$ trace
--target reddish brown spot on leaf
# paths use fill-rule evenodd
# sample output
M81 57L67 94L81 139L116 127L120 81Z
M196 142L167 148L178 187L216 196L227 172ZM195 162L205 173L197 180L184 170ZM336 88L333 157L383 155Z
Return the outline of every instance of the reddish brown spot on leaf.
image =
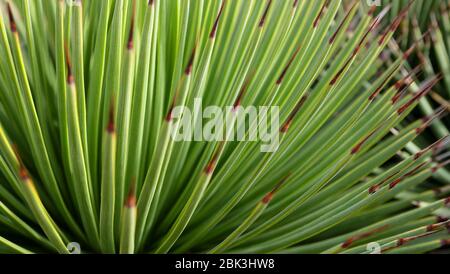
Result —
M224 7L226 0L223 0L218 14L213 25L213 27L210 33L210 37L211 39L215 38L218 26L218 24L220 20L221 16L223 12Z
M259 28L262 28L264 25L269 11L272 3L272 0L268 0L264 11L259 23Z
M7 3L7 9L10 25L11 32L15 33L17 32L17 28L13 13L10 5L8 1Z

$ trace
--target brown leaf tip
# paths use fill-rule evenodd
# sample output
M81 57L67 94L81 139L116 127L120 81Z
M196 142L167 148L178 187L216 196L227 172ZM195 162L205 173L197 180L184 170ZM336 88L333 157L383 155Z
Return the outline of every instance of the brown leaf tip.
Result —
M322 6L320 10L318 15L317 16L314 21L313 26L315 28L317 27L320 20L326 7L327 6L329 1L327 0Z
M294 61L300 50L301 46L298 46L294 53L283 70L276 83L278 85L280 85L285 77L289 68L292 64Z
M170 107L169 108L168 112L165 118L165 121L168 122L172 122L173 118L173 111L175 107L175 101L174 99Z
M424 153L427 151L432 150L433 152L433 154L438 153L438 151L442 149L442 148L448 144L449 139L449 135L446 135L425 149L423 153Z
M400 115L408 109L412 104L420 99L429 93L435 84L436 84L442 79L442 75L439 75L435 77L435 78L428 81L423 85L421 89L417 92L413 98L412 98L396 111Z
M381 185L377 184L372 186L371 186L368 191L371 195L376 193L378 190L379 192L380 186Z
M404 179L404 177L400 177L402 178L399 178L395 180L389 184L389 189L392 189L402 182Z
M192 71L193 65L195 58L195 56L197 48L197 41L196 44L195 44L190 57L188 61L187 68L186 66L185 73L186 75L190 75Z
M379 130L381 126L374 130L368 135L360 142L354 147L353 147L351 151L351 155L354 155L358 153L361 149L364 144L369 141L370 138Z
M444 204L446 207L450 207L450 197L447 197L444 202Z
M130 24L129 35L127 43L127 48L128 50L132 50L134 46L133 42L134 36L134 31L136 12L136 2L137 1L133 0L132 7L132 12Z
M128 208L132 208L136 207L137 200L136 195L136 182L134 177L131 182L128 194L126 199L125 206Z
M263 197L262 201L260 201L264 204L268 204L273 198L273 197L279 190L289 178L289 177L293 174L289 172L288 175L281 179L281 181L274 187L272 191L271 191Z
M64 46L65 54L66 58L67 76L67 83L70 85L74 83L74 77L72 71L72 66L70 56L69 47L67 43L65 43Z
M10 25L11 32L16 33L17 31L17 27L12 10L10 5L8 1L7 3L7 9Z
M110 133L114 133L115 131L115 114L114 101L112 98L109 110L109 116L107 128L107 132Z
M219 22L222 15L226 0L223 0L218 14L213 25L213 27L210 33L210 36L208 36L212 39L215 38Z
M415 174L422 168L426 165L430 163L430 160L427 160L411 170L411 171L408 172L401 177L390 183L389 188L392 189L402 182L404 179Z
M394 85L394 86L399 92L405 85L407 86L411 85L414 80L413 81L413 76L418 74L422 68L423 64L424 63L422 63L418 65L413 69L404 77L398 80ZM393 100L394 102L394 99Z
M24 167L20 167L19 174L20 179L24 181L28 180L29 178L29 176L27 171Z
M258 28L262 28L264 25L269 11L272 3L272 0L268 0L263 14L261 18L258 26L260 27ZM295 6L295 3L294 4Z
M332 44L336 38L338 34L341 30L344 24L349 18L351 13L357 5L358 3L358 1L354 1L354 2L351 8L347 11L346 15L339 25L335 32L334 33L329 40L329 44Z
M427 30L422 36L422 37L418 39L418 40L413 43L413 45L403 53L403 59L406 60L408 59L410 55L414 52L417 47L418 49L418 45L421 40L425 40L431 33L430 30Z
M412 241L414 241L431 235L434 234L434 231L429 232L425 233L415 236L407 237L398 239L395 247L400 247Z
M296 105L293 110L288 117L284 124L281 126L280 131L282 133L287 133L294 119L304 104L308 98L309 94L305 94Z
M207 175L212 175L213 171L214 172L219 156L219 154L220 150L217 150L214 154L209 162L206 166L204 170L204 173Z
M234 113L241 104L244 97L253 78L254 74L254 72L252 72L245 80L245 81L236 99L234 104L233 105L233 111Z
M383 81L379 86L369 97L369 101L373 101L381 92L386 84L391 78L397 71L397 68L400 66L397 66L393 71L389 73L389 74Z
M205 174L210 175L213 173L215 167L215 163L214 161L210 161L207 165L204 170Z
M375 229L374 230L359 234L349 238L343 244L342 242L341 248L343 248L344 249L349 247L355 242L362 239L367 238L377 233L384 231L388 226L389 225L386 225Z
M134 19L132 19L131 22L130 30L127 44L127 48L128 50L132 50L134 47L133 39L134 33Z
M22 181L26 181L29 179L29 175L27 170L23 162L19 152L18 148L16 144L13 144L12 147L17 160L19 164L19 177Z
M427 233L428 232L432 232L437 230L443 227L448 228L450 224L447 220L439 218L438 219L438 223L428 225L426 228Z
M447 115L446 108L445 106L440 106L435 112L430 115L426 116L423 118L422 119L422 125L416 129L416 133L419 135L420 134L429 126L436 120L440 120L441 119Z
M265 204L269 204L270 202L273 198L273 194L274 193L270 192L265 196L264 197L262 200L262 203Z
M438 164L430 170L434 173L435 173L440 169L441 169L450 164L450 159L442 163L438 163Z

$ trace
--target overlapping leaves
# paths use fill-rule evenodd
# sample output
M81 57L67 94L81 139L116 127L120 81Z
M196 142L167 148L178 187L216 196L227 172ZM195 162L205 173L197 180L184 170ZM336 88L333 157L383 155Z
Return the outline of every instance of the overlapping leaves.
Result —
M395 58L388 67L380 56L409 10L401 9L393 20L383 25L389 6L377 13L358 0L346 5L337 0L304 1L260 0L240 1L158 1L154 0L52 1L2 1L0 72L1 157L0 210L0 251L21 253L54 252L66 253L68 242L80 242L83 252L127 253L144 252L219 252L366 253L368 242L377 242L382 252L427 252L447 244L450 238L446 230L449 187L436 191L420 188L421 184L446 164L434 160L445 148L446 138L412 155L403 149L442 114L440 110L422 119L408 123L404 119L439 80L433 76L416 85L415 93L409 93L409 78L396 79L414 48ZM171 115L174 106L185 105L192 108L195 98L202 98L205 105L228 106L275 105L281 108L280 146L275 153L260 153L260 142L175 142L168 133L179 124Z

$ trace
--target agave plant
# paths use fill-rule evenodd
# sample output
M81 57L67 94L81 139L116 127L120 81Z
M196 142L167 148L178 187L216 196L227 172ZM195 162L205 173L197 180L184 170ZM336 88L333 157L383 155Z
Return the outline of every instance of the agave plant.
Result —
M412 83L410 75L395 80L405 70L415 45L389 63L380 58L403 19L407 16L409 6L400 10L385 28L389 7L377 11L361 2L291 0L179 1L138 0L66 1L2 0L0 58L0 253L67 253L78 243L83 253L369 253L421 253L438 249L450 243L448 228L450 186L430 189L425 181L448 163L435 160L445 152L446 137L413 153L404 149L443 113L442 108L414 121L405 119L440 79L437 75L415 83L416 93L405 92ZM176 114L179 105L193 110L193 130L202 129L206 119L216 131L225 128L224 120L232 123L222 134L229 138L237 127L247 134L278 116L270 112L237 124L239 114L249 106L278 106L280 124L269 132L280 141L271 152L261 152L262 138L248 142L227 139L178 141L172 136L181 130L186 113ZM205 118L195 104L199 98L205 106L215 106L226 109L223 120L214 115Z
M410 76L415 79L425 79L434 75L441 75L442 81L434 87L429 96L421 99L420 104L419 112L414 112L415 116L420 115L429 115L433 112L433 108L442 107L448 110L450 105L447 101L450 95L450 65L449 61L450 57L450 26L449 15L450 2L446 1L415 1L412 5L412 9L416 8L416 12L410 15L408 20L404 20L402 31L396 39L396 41L390 41L389 49L397 55L402 54L399 48L405 48L406 41L416 41L419 48L415 57L410 58L408 68L417 67L416 73ZM416 144L412 143L408 145L408 149L412 152L417 152L420 146L430 144L438 139L448 136L449 132L447 124L448 118L443 117L433 124L429 130L415 141ZM434 177L441 182L447 184L450 182L450 175L447 170L441 169L436 173ZM418 89L418 85L412 84L411 89L415 93ZM409 74L407 70L402 71L403 76ZM422 19L418 19L421 14ZM424 13L428 16L423 17Z
M392 19L397 15L399 11L406 7L407 5L411 5L409 14L403 21L399 29L398 35L402 38L401 45L406 46L413 40L412 26L419 26L424 29L425 29L429 26L431 19L430 13L431 14L439 10L442 6L447 4L447 0L431 0L427 1L423 0L418 0L414 1L404 0L397 1L381 0L380 3L380 7L391 5L391 9L389 15Z

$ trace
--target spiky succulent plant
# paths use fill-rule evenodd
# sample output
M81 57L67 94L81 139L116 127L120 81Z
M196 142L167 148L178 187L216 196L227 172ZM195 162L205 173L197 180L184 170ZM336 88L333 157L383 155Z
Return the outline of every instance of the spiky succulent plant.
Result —
M430 115L434 109L439 107L444 108L448 111L450 107L448 100L450 96L450 23L449 18L450 1L446 0L440 1L415 1L412 5L411 9L416 11L409 14L408 20L404 20L395 40L391 41L389 45L389 51L393 52L393 57L403 53L398 49L404 49L409 42L416 41L419 49L416 54L411 57L406 68L402 72L403 77L408 74L408 69L415 67L415 73L409 76L416 81L420 81L439 74L443 80L435 86L428 96L421 99L419 110L414 112L414 116L423 115ZM425 146L449 135L448 120L444 115L413 143L408 145L408 150L412 152L417 152L420 146ZM439 181L446 184L450 183L450 173L445 169L440 169L433 177ZM413 92L417 91L418 86L414 84L410 87ZM448 157L448 154L444 154L437 158L442 160ZM398 3L399 9L406 3Z
M405 119L440 79L435 77L412 83L408 74L397 81L415 47L410 48L390 62L379 57L408 12L408 7L398 11L391 22L384 24L389 5L378 12L360 0L345 4L339 0L265 0L203 0L179 1L137 0L67 1L1 0L0 33L0 253L68 253L77 242L83 253L193 253L424 253L449 244L448 223L450 186L431 189L423 183L447 163L435 161L445 148L445 137L413 154L404 149L442 113L441 109L425 117L412 121ZM280 125L270 131L280 142L271 152L261 152L262 139L250 142L224 139L181 141L174 138L187 114L177 115L176 110L181 105L193 110L193 130L198 130L206 119L217 130L225 127L224 120L233 122L224 134L230 136L240 113L247 106L278 106ZM225 120L213 115L205 118L195 106L200 97L204 106L224 107ZM276 115L270 113L241 124L246 136ZM414 94L405 92L411 83L417 86Z

